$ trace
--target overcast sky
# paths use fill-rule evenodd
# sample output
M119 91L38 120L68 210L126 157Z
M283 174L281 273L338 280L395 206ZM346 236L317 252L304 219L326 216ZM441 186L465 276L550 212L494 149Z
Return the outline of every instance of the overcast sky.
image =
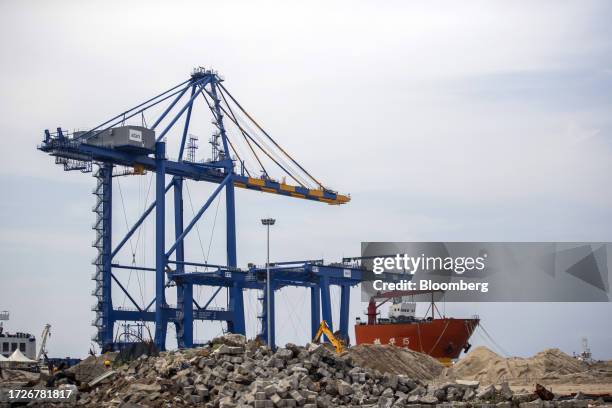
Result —
M612 241L612 30L612 6L608 1L471 2L310 2L292 6L285 2L235 2L228 4L193 2L0 1L0 124L2 143L0 221L0 308L12 311L8 329L40 333L45 322L53 325L49 347L51 356L83 356L88 350L92 333L93 248L92 176L65 172L36 148L46 128L88 128L187 78L193 66L214 67L224 76L228 88L283 146L327 186L352 195L351 203L340 208L246 191L237 192L239 265L265 262L265 242L259 218L273 215L278 221L271 234L273 260L325 258L328 262L359 253L361 241ZM509 354L529 355L548 347L559 347L568 353L579 351L581 336L589 337L595 357L612 359L612 304L447 305L446 311L456 316L479 314L486 329ZM277 295L284 306L277 316L279 342L305 342L309 339L308 292L295 289ZM213 214L204 218L186 246L195 259L224 263L223 201L216 222ZM146 199L149 176L121 179L125 206L115 201L115 231L119 233L135 220ZM127 273L122 277L146 304L154 282L146 273ZM138 259L151 266L152 223L146 224L137 251ZM190 203L197 209L214 186L190 183ZM249 335L256 332L256 294L246 295ZM196 338L207 339L221 331L219 323L197 327ZM366 309L354 291L350 321ZM209 135L201 128L202 154ZM477 335L472 343L492 346ZM129 262L131 255L123 252L121 260ZM116 295L115 305L126 301Z

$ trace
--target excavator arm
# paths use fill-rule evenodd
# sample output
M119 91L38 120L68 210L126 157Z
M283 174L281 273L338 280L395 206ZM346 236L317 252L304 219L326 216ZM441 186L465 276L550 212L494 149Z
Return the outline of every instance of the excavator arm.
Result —
M344 342L335 336L329 328L329 327L324 319L320 325L315 337L313 340L314 343L319 343L323 335L325 335L335 348L337 353L342 353L345 347Z

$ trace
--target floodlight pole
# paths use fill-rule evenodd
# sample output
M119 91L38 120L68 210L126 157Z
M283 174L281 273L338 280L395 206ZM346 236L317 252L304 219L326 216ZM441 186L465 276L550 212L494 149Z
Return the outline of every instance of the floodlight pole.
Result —
M268 347L272 348L271 339L271 305L270 307L271 302L270 263L270 226L275 224L275 219L271 218L261 219L262 224L266 226L267 232L267 250L266 273L266 321L267 343Z

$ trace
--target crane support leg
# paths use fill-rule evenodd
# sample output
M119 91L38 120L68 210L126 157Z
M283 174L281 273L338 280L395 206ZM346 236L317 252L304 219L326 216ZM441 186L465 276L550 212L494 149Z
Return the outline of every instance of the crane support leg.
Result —
M228 267L237 267L236 242L235 204L234 189L233 182L230 180L225 186L226 194L226 224L227 236L226 240L227 260ZM244 309L242 287L235 286L229 289L228 298L228 304L229 308L233 313L233 321L227 321L228 332L246 335L245 326Z
M329 279L326 275L320 278L321 299L322 319L327 322L329 329L333 332L332 314L331 307L330 289L329 284Z
M176 324L178 348L189 348L193 347L193 285L189 283L177 284L177 304L178 310Z
M246 335L245 326L244 313L244 309L243 286L238 282L234 282L233 286L230 289L230 307L229 309L232 313L233 317L232 324L232 328L231 332L239 334Z
M349 337L348 326L349 328L350 293L350 289L351 289L349 285L341 285L340 319L340 332L344 339L348 339Z
M110 258L114 258L115 256L121 249L129 240L134 233L135 233L155 207L157 202L155 201L149 205L149 206L143 213L137 221L127 233L117 246L113 251ZM174 183L170 182L166 187L165 192L167 193L170 189Z
M112 344L113 338L114 325L112 299L111 293L112 281L111 250L112 252L112 180L113 164L105 163L100 167L102 181L103 197L102 205L103 211L102 229L103 227L102 248L102 262L103 266L102 277L102 312L103 347Z
M178 318L177 322L175 323L179 348L190 348L193 344L193 293L191 284L186 284L182 285L177 285L177 305L179 309ZM173 179L174 191L174 208L175 240L182 235L184 229L183 226L184 219L183 214L183 180L180 176ZM184 273L184 243L181 239L176 248L176 273Z
M155 230L156 234L156 269L155 286L156 290L155 311L155 343L159 350L165 350L165 344L167 329L167 320L164 311L166 305L165 298L165 268L166 268L165 243L165 142L156 142L155 147L156 179L156 226Z
M314 338L318 332L321 320L321 305L320 290L319 286L314 286L310 288L311 294L311 337Z
M263 305L263 312L264 318L262 321L263 328L262 329L262 338L265 343L268 337L267 333L268 319L270 319L270 339L271 339L269 347L273 349L275 348L275 318L274 320L275 312L275 293L274 286L272 286L270 295L270 299L268 299L267 292L265 289L263 290L264 294L263 296L264 300ZM266 312L267 308L267 302L270 301L270 316L268 316Z
M227 240L227 263L229 267L237 267L236 242L236 234L235 211L235 203L233 182L231 180L225 185L226 193Z

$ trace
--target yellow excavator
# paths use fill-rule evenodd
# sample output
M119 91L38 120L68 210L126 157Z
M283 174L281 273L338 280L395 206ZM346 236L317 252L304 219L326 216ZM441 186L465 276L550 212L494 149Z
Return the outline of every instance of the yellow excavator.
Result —
M319 343L323 335L325 335L335 348L337 353L342 353L346 345L344 341L338 337L334 335L324 319L320 324L319 328L313 340L313 343Z

